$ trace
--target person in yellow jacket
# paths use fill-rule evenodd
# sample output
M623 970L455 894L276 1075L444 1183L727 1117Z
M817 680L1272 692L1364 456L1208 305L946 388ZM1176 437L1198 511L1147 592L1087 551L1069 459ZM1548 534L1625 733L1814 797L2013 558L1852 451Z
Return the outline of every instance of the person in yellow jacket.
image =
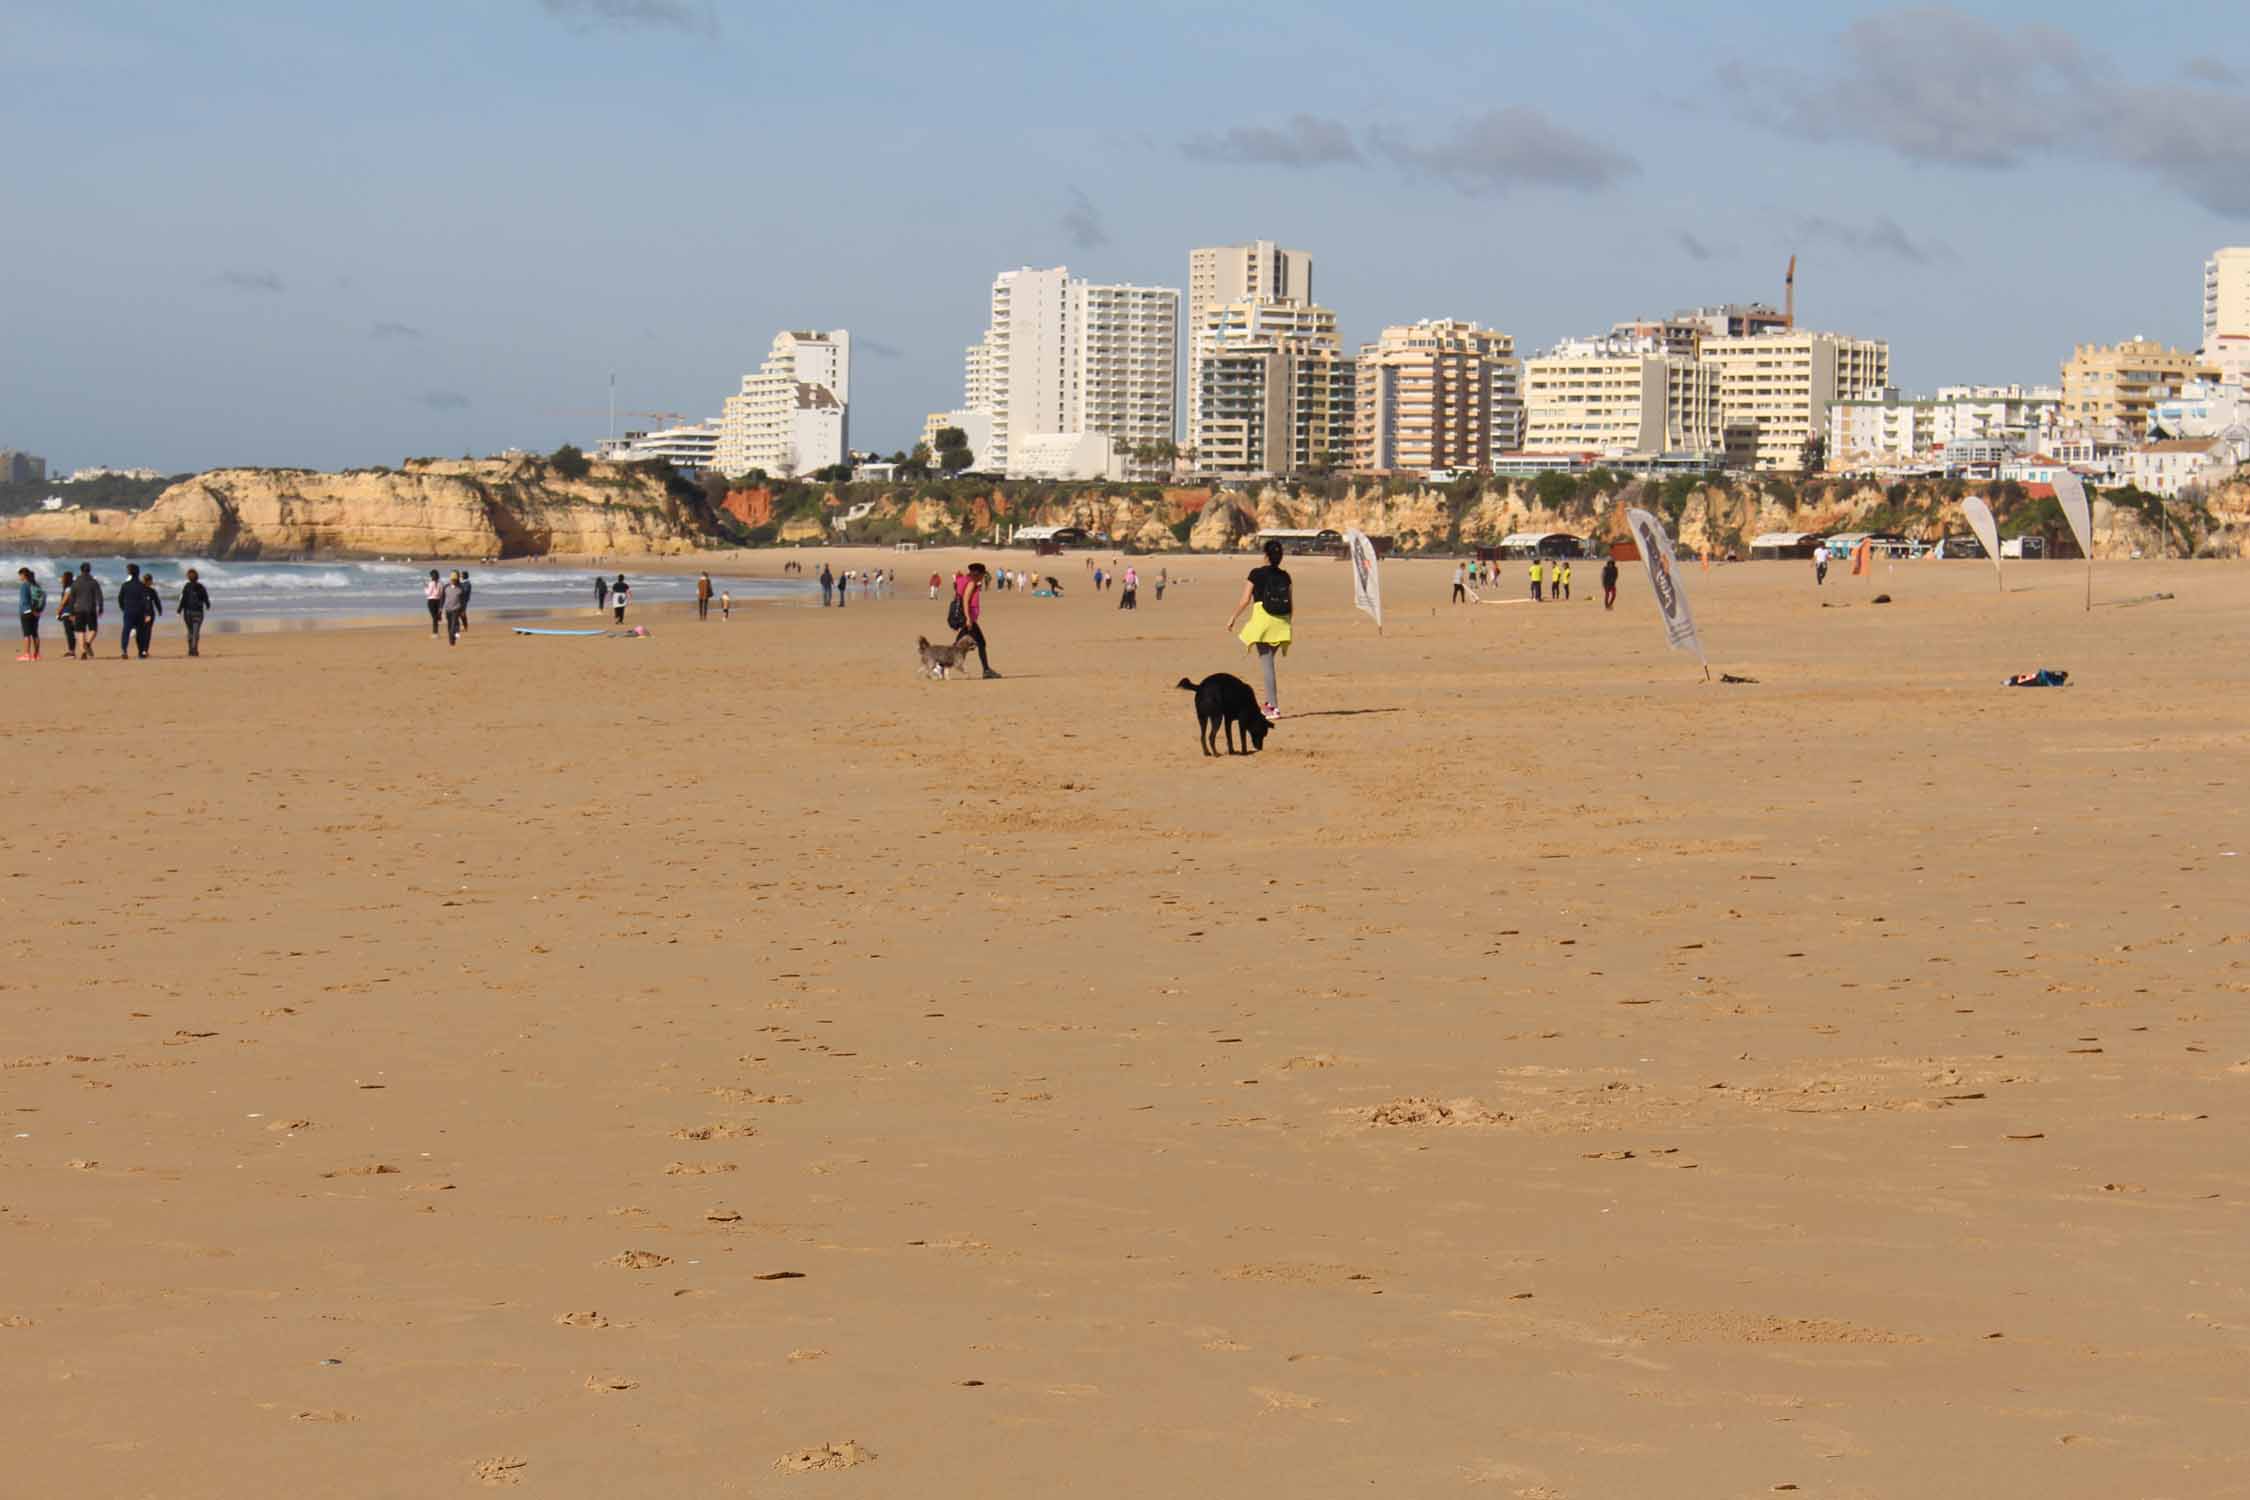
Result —
M1570 599L1571 568L1568 559L1559 562L1556 566L1556 596L1566 602Z
M1531 598L1533 602L1542 602L1542 592L1544 576L1544 562L1536 554L1530 564L1529 571Z

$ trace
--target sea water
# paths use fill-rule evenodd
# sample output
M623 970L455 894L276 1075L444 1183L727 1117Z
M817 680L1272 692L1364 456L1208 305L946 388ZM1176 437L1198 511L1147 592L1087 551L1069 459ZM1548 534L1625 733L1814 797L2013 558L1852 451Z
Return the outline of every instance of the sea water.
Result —
M307 626L396 618L402 623L429 622L424 594L429 564L373 562L222 562L193 558L134 558L156 583L169 616L188 567L194 567L213 598L206 630ZM593 569L538 565L471 566L471 616L528 617L558 611L583 611L591 620L596 604ZM57 605L61 573L89 561L106 597L105 624L114 619L117 588L125 579L126 558L20 557L0 560L0 582L14 584L17 567L28 566L49 595L50 616ZM713 572L714 591L730 593L737 603L761 599L806 599L817 587L811 580L731 577ZM694 574L637 574L626 567L633 606L694 599ZM620 570L613 568L600 575L614 581ZM441 578L455 569L440 565Z

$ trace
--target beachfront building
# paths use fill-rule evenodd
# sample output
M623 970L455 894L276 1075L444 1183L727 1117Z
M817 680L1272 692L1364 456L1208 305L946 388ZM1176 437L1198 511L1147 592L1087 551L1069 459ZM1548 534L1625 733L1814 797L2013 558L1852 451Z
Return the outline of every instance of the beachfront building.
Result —
M721 472L734 477L756 470L777 476L807 474L848 462L848 410L850 375L850 334L842 331L785 331L775 336L768 357L758 371L744 376L739 393L725 400L720 420L721 436L715 463Z
M120 468L105 466L90 466L80 468L63 477L61 482L68 484L87 483L105 480L152 481L163 477L156 469L145 467ZM0 455L0 472L4 472L6 465L5 457Z
M2059 432L2062 399L2060 387L1992 386L1942 386L1933 397L1903 396L1893 390L1868 398L1838 400L1830 406L1827 434L1827 470L1837 473L1864 473L1929 465L1955 444L1973 441L2005 441L2028 453L2047 443Z
M2250 438L2211 437L2157 440L2128 449L2118 470L2121 481L2150 493L2174 499L2190 488L2208 488L2231 478L2250 454Z
M684 472L695 473L714 466L721 439L721 423L715 419L650 430L628 431L621 437L598 444L592 457L615 462L665 462Z
M48 464L42 457L15 449L0 449L0 483L11 484L44 482Z
M2150 436L2168 439L2234 435L2238 432L2250 432L2250 389L2230 381L2193 381L2186 383L2176 397L2155 403L2150 412Z
M1496 393L1519 391L1521 370L1511 336L1461 320L1440 319L1387 327L1377 341L1363 346L1358 356L1352 468L1374 474L1490 471L1494 453L1507 449L1494 443ZM1503 435L1515 428L1517 413L1503 410L1499 425Z
M1210 308L1223 304L1268 303L1308 305L1312 304L1312 265L1310 253L1280 248L1275 241L1259 241L1190 249L1185 313L1188 344L1186 435L1188 448L1200 453L1203 445L1197 422L1197 394L1201 387L1202 335Z
M2238 387L2250 383L2250 246L2219 248L2205 264L2201 356L2204 366L2216 370L2225 381Z
M1762 303L1734 303L1687 309L1677 312L1667 322L1693 330L1699 346L1703 340L1750 337L1790 331L1793 326L1790 314Z
M988 450L979 452L978 469L1018 477L1031 475L1016 453L1019 442L1030 437L1072 437L1097 432L1109 440L1104 451L1115 455L1173 439L1177 431L1178 289L1092 282L1070 276L1066 267L1025 268L1000 274L992 286L989 329L964 357L964 409L951 415L982 412L989 432ZM1042 443L1038 461L1041 477L1109 477L1107 461L1088 474L1053 476L1054 454L1092 452L1087 445Z
M2171 348L2138 336L2115 345L2079 345L2062 368L2062 421L2067 428L2135 442L2147 434L2151 411L2158 403L2176 397L2190 381L2217 379L2218 372L2199 353Z
M1693 320L1685 313L1670 318L1628 320L1612 324L1609 339L1637 343L1654 343L1662 353L1679 357L1694 358L1699 354L1701 341L1706 331L1704 324Z
M1527 452L1594 452L1608 459L1692 453L1716 466L1723 449L1717 368L1690 355L1668 352L1659 335L1613 336L1607 338L1567 341L1522 363L1524 430L1521 446Z
M1175 441L1177 430L1180 291L1173 288L1074 281L1070 292L1076 340L1069 403L1062 432L1106 434L1114 451L1127 455L1127 472L1169 471L1170 459L1144 465L1130 456L1138 450Z
M1249 298L1206 306L1196 342L1201 353L1188 397L1198 470L1229 476L1272 476L1343 465L1350 455L1356 365L1341 350L1333 310L1294 300Z
M1877 397L1889 389L1889 349L1886 342L1792 328L1740 336L1706 337L1702 344L1702 360L1717 370L1727 464L1767 471L1788 471L1802 468L1807 443L1828 433L1829 411L1835 401Z

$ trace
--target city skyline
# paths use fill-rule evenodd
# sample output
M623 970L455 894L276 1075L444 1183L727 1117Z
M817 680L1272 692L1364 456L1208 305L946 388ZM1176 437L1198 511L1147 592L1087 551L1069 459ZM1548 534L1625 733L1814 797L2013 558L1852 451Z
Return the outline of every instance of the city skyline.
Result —
M2092 4L1856 8L1842 15L1722 2L1685 17L1651 5L1251 9L1216 21L1184 5L1069 18L1019 5L831 16L689 0L560 0L309 16L279 3L210 5L188 16L150 5L0 0L0 123L26 150L0 231L11 357L0 371L0 443L77 465L358 464L600 438L612 369L621 409L714 416L781 327L853 330L852 442L885 452L913 445L927 414L959 399L961 348L984 328L995 271L1063 263L1092 282L1187 288L1189 250L1264 238L1311 254L1347 350L1402 322L1455 317L1510 334L1520 355L1684 306L1782 298L1782 267L1797 254L1800 323L1891 343L1896 384L2051 383L2075 346L2134 337L2195 346L2205 257L2250 237L2250 85L2232 64L2235 12L2214 3L2174 6L2162 35L2118 35ZM1474 105L1423 106L1431 36L1504 47L1507 65ZM1008 139L1021 167L990 182L938 169L981 139ZM758 110L763 95L828 79L838 109ZM1246 91L1232 64L1254 44L1268 77L1304 85ZM1006 87L967 87L997 55ZM731 170L756 180L748 199L720 191Z

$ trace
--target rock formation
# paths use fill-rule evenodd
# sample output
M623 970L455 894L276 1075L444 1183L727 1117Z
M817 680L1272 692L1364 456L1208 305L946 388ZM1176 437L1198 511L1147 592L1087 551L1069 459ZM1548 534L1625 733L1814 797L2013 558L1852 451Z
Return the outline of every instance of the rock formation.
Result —
M126 555L189 555L238 560L313 557L473 558L584 554L677 554L720 543L716 520L693 491L641 466L593 463L583 477L566 477L543 459L515 458L490 460L413 460L397 471L216 470L172 486L141 512L69 508L0 522L0 540L20 547Z

